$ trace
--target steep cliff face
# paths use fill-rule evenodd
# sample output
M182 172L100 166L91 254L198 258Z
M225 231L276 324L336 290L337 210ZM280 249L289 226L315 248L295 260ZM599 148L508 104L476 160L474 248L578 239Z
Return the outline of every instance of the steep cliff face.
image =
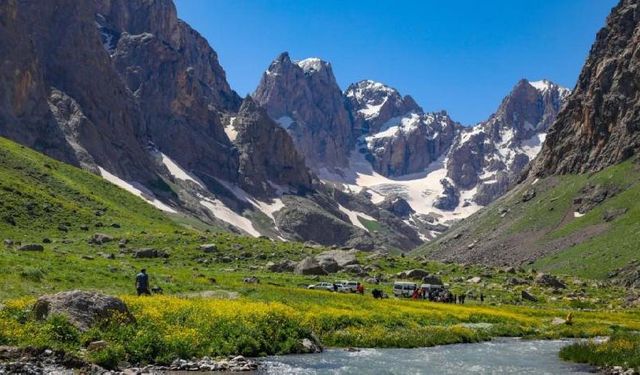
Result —
M94 2L62 1L56 2L6 1L0 4L0 48L3 58L0 87L0 135L8 137L62 160L96 171L100 166L126 178L147 181L153 180L153 173L148 167L148 158L141 144L145 143L146 129L133 97L121 80L100 42L100 36L94 24Z
M301 194L312 189L312 177L305 164L304 159L296 150L292 141L284 129L279 126L248 96L244 101L236 117L231 122L237 135L234 140L241 153L239 171L243 179L239 182L245 190L255 195L264 195L265 191L272 197L279 186L289 186L297 194Z
M447 175L459 189L478 189L473 200L481 205L487 205L506 192L510 185L515 182L529 163L538 153L545 138L546 132L558 114L571 91L547 80L535 81L521 80L503 100L497 111L486 121L462 132L449 154Z
M417 251L439 260L493 264L532 264L533 268L605 278L610 271L613 275L636 261L638 245L637 237L640 189L640 169L637 155L640 136L639 98L640 26L640 3L636 0L621 0L611 13L604 28L598 33L574 91L570 94L549 130L543 147L526 176L499 200L462 222L445 235Z
M323 167L346 166L348 157L352 147L351 122L340 88L337 84L330 63L314 58L293 62L287 53L283 53L275 59L264 74L253 96L257 103L265 108L270 116L290 133L299 151L303 153L310 166L319 168Z
M299 113L300 128L294 139L249 97L244 101L230 88L215 52L199 34L177 18L175 8L171 0L112 0L43 2L32 0L0 2L0 50L4 58L0 69L0 136L8 137L62 160L88 169L165 211L191 215L211 224L249 235L302 240L317 239L328 245L351 245L370 250L375 242L407 250L420 242L417 233L393 221L389 236L373 236L359 220L355 210L346 214L307 168L303 155L295 147L294 140L310 147L309 153L327 165L338 165L346 161L350 147L351 121L329 65L316 59L294 63L283 57L283 63L301 85L299 100L306 105ZM374 206L369 208L376 217L384 216ZM339 228L340 236L331 235L334 228ZM311 139L320 141L311 145Z
M604 28L600 30L576 85L575 91L569 100L566 107L550 130L543 149L532 170L533 174L539 176L568 173L596 171L624 160L637 153L640 148L640 5L637 0L622 0L613 10Z
M212 175L232 181L237 180L238 156L223 130L220 116L221 112L237 111L241 100L230 88L216 54L202 37L186 24L178 20L174 4L170 0L148 1L101 0L97 2L96 22L99 26L105 48L112 58L113 63L139 104L147 127L147 134L157 147L183 167L198 175Z

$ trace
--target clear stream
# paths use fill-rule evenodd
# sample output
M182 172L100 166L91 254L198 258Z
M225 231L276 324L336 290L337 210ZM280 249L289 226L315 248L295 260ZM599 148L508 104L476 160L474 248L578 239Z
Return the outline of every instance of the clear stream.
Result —
M406 349L362 349L356 352L350 352L343 349L332 349L319 354L275 356L263 359L259 374L415 374L567 374L591 374L595 371L593 367L565 362L558 358L560 347L572 342L568 340L526 340L502 338L490 342L449 345L428 348Z

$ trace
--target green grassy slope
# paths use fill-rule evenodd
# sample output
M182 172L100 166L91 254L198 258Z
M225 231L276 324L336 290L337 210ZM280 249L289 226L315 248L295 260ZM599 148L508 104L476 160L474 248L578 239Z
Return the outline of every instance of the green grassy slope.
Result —
M455 253L458 260L464 260L465 254L477 261L483 254L491 254L492 260L510 259L511 254L517 253L538 255L532 267L558 273L593 278L605 278L607 273L640 257L640 168L636 161L631 160L590 175L554 176L534 182L529 181L474 215L456 225L447 235L416 250L414 254L426 254L438 258ZM573 214L578 204L573 200L585 195L583 191L587 186L598 186L617 192L579 218ZM626 212L609 221L605 220L605 213L624 208ZM537 196L523 203L523 193L534 188Z
M55 161L0 137L0 240L42 244L45 251L19 251L17 245L0 244L0 344L60 348L76 353L91 340L105 339L110 347L87 358L102 363L126 360L137 363L151 361L169 362L175 358L207 355L288 353L296 350L296 341L314 331L325 344L337 346L395 346L408 347L481 340L500 335L552 337L607 335L612 324L635 330L639 325L636 310L622 311L627 291L573 278L564 278L568 288L556 291L533 283L534 275L525 269L506 270L470 265L445 264L414 257L359 253L358 260L371 276L380 276L384 281L376 286L365 280L367 296L306 290L310 283L348 279L367 280L346 272L318 277L268 272L267 262L296 261L327 248L241 236L205 228L178 215L168 215L95 175ZM41 323L27 317L36 296L71 289L95 290L123 296L139 322L131 327L118 324L71 336L70 342L62 341L54 333L67 326L54 318ZM404 299L374 300L369 292L376 287L391 295L397 272L419 268L440 277L455 294L485 295L484 303L470 297L465 307ZM143 267L149 270L152 286L161 286L169 297L134 298L133 276ZM132 257L136 249L152 247L170 253L169 258L139 259ZM575 311L576 325L554 326L551 318L564 316ZM96 232L112 236L114 240L101 245L88 243ZM526 289L538 298L537 302L522 300L521 292ZM218 250L207 254L200 249L200 244L215 244ZM562 184L569 194L585 181L576 180L574 184ZM245 283L243 278L254 275L260 278L260 284ZM479 283L466 281L475 276L482 276ZM537 222L550 217L542 211ZM515 285L509 283L514 277L522 281ZM592 219L586 214L585 223Z

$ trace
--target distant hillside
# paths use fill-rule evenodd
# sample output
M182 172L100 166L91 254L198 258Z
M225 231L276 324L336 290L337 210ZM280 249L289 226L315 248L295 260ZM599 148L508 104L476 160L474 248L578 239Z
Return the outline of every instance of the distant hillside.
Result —
M517 187L493 204L459 223L448 233L435 241L415 250L415 254L425 254L434 259L501 265L506 264L512 265L534 262L533 267L545 270L596 278L604 278L610 272L625 265L639 257L638 248L640 241L637 236L640 231L640 165L636 159L611 167L592 175L574 175L556 176L530 181Z

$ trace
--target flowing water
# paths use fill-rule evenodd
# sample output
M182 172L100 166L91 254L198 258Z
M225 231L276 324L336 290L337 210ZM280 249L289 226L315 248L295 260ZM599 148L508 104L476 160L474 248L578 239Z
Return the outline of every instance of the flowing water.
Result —
M266 358L263 362L259 374L443 374L591 374L595 371L592 367L565 362L559 359L558 354L561 347L572 342L568 340L525 340L505 338L487 342L472 344L461 344L412 349L364 349L354 352L341 349L332 349L319 354L275 356Z

